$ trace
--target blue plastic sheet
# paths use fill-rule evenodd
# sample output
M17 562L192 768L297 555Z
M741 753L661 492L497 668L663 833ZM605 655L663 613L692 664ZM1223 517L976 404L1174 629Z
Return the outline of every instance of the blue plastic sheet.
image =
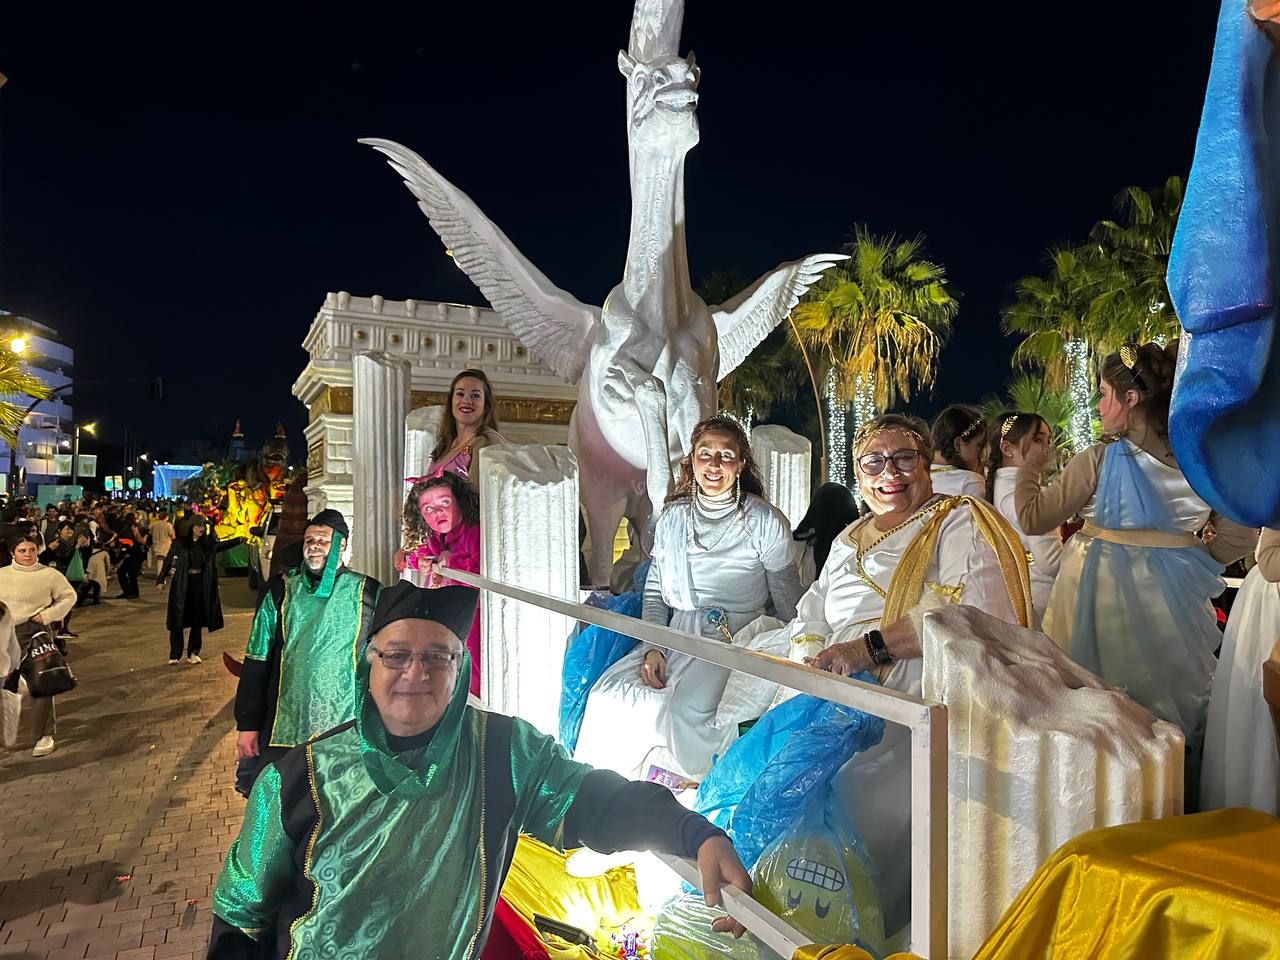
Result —
M876 745L884 734L884 720L843 705L801 694L767 712L741 739L734 743L701 783L695 809L729 834L739 855L749 869L756 863L763 851L798 820L812 801L819 802L836 772L858 752ZM874 678L864 673L857 678L874 682Z
M571 755L574 751L590 691L605 671L633 649L640 642L631 637L592 625L583 630L571 642L565 654L562 670L562 690L559 723L559 741ZM642 592L639 589L613 597L604 607L610 611L639 619L642 611ZM643 584L648 568L648 561L637 571L636 584Z

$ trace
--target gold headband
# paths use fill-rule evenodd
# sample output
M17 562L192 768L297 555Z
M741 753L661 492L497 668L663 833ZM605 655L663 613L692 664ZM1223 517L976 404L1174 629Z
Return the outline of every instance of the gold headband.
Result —
M1137 350L1131 345L1126 344L1120 348L1119 353L1121 361L1125 367L1132 370L1137 362Z
M983 418L979 417L964 429L958 436L959 439L966 442L972 438L984 424Z
M923 438L919 432L905 425L887 425L868 431L865 435L861 434L854 437L854 445L855 459L864 447L882 433L897 432L905 434L915 439L921 452L931 448L930 444Z
M1005 419L1000 430L1001 439L1005 439L1019 418L1021 414L1015 413Z

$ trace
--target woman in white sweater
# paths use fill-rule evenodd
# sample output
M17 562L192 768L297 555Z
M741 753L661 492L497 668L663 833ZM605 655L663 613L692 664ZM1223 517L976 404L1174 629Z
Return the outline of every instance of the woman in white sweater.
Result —
M27 656L37 635L44 631L51 640L56 634L52 628L74 607L76 600L75 590L61 573L53 568L40 565L38 559L40 548L33 535L24 535L11 546L14 563L0 569L0 602L6 606L13 620L21 653L20 660ZM46 756L54 751L55 713L53 698L34 698L33 723L37 739L33 753L35 757ZM19 673L15 668L5 681L4 688L11 693L17 693Z

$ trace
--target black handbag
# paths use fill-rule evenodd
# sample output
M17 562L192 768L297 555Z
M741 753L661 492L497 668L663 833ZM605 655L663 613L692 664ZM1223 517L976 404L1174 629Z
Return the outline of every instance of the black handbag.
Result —
M21 664L20 671L33 698L45 698L63 694L75 688L77 681L63 652L59 647L54 635L47 630L39 630L31 636L32 648Z

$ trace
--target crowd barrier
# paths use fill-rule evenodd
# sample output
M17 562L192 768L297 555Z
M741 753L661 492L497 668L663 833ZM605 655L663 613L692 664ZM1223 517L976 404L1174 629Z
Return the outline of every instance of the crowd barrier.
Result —
M743 672L799 692L843 704L911 729L911 952L929 960L947 958L947 881L948 877L947 800L948 745L946 708L941 704L721 642L704 639L584 604L547 595L464 571L444 569L445 577L645 641L727 668ZM764 943L786 959L810 939L737 890L726 888L722 893L726 909ZM700 886L696 863L673 857L661 857L667 865L692 886Z

